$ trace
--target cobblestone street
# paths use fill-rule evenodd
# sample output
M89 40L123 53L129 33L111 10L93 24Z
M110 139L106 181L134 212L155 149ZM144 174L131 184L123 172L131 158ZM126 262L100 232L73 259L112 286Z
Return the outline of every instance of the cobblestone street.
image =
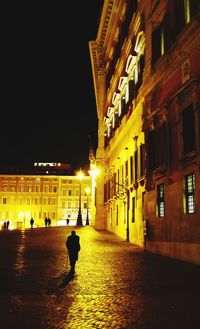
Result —
M0 256L1 260L0 269L0 319L0 329L85 329L89 328L142 329L197 329L199 322L200 288L200 267L165 257L149 253L119 238L113 234L105 231L97 231L91 227L74 227L80 238L81 248L74 278L68 276L69 266L65 245L66 237L71 231L73 227L59 227L55 228L44 228L22 231L0 231Z

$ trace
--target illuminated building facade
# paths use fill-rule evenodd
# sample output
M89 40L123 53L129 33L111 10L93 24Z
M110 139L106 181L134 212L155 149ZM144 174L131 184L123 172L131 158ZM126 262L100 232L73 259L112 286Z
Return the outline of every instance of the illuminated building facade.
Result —
M96 40L89 43L98 120L98 147L96 153L96 165L100 170L97 180L96 213L95 227L108 229L129 241L145 248L149 251L200 264L200 86L200 13L200 2L196 0L182 0L178 1L166 0L105 0L103 6Z
M58 175L43 175L4 174L0 174L0 216L1 226L5 221L10 220L10 229L19 229L30 228L30 219L34 218L34 227L44 227L45 225L44 219L47 217L51 219L51 226L66 225L66 220L69 219L69 225L76 225L77 217L79 208L80 194L80 185L81 183L81 209L84 226L88 213L89 223L91 223L91 193L88 194L88 187L91 191L91 176L83 176L80 183L80 178L78 176Z

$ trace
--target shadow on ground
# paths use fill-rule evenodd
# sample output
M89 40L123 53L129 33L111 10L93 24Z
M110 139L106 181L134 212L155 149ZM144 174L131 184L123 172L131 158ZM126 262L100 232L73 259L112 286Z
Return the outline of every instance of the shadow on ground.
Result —
M71 280L72 281L74 278L74 273L70 271L71 272L66 273L63 278L62 278L60 283L59 286L61 288L67 286Z

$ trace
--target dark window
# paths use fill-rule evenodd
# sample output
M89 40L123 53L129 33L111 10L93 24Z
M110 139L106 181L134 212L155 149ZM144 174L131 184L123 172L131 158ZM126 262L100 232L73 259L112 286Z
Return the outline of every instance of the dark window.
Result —
M142 194L142 210L144 207L144 200L146 191L143 191ZM142 215L144 221L144 212L142 212L143 216Z
M200 14L200 1L198 0L191 0L190 3L191 1L190 9L191 13L191 17L192 17L198 14L199 12Z
M144 199L146 191L143 191L142 194L142 206L144 206Z
M122 97L121 100L121 116L120 114L121 120L123 118L126 112L126 106L125 97Z
M121 171L121 183L123 186L124 182L124 168L122 164Z
M107 188L108 184L106 182L104 185L104 202L107 202L108 198L107 192Z
M141 55L138 62L138 78L137 89L139 89L142 84L143 80L143 73L145 65L145 56L143 55Z
M114 172L113 181L113 195L116 195L116 184L117 180L116 182L117 178L117 174L115 173Z
M161 24L153 30L152 35L152 62L153 64L160 58L162 53L161 48L161 47L162 30L163 30L162 24Z
M118 168L117 175L117 191L119 191L120 177L120 171Z
M142 144L140 146L140 175L141 177L144 176L145 172L145 146L146 145Z
M128 173L128 159L125 164L125 184L128 184L128 176L129 178Z
M130 159L130 178L132 184L133 182L133 175L134 177L133 172L133 156L131 156Z
M118 227L118 204L116 207L116 224Z
M197 15L200 11L200 1L198 0L180 0L178 1L174 1L174 8L175 24L176 30L175 28L176 34L177 36L184 28L186 24L188 24L193 16Z
M190 105L190 106L183 110L182 113L182 119L183 137L183 153L184 155L194 150L195 150L195 126L194 113L192 105Z
M110 200L113 196L114 190L114 177L112 177L109 181L110 189L110 193L109 198Z
M156 152L157 150L156 157L156 167L159 167L165 164L166 164L167 160L167 138L166 125L164 124L156 130Z
M148 168L149 170L153 170L162 166L166 164L168 159L167 156L167 131L166 126L164 123L163 125L155 130L151 131L148 132L147 145L147 150Z
M129 101L128 104L129 102L129 106L134 98L135 100L135 84L134 80L130 79L129 82L128 87L129 85Z
M94 203L96 207L97 199L97 188L95 186L95 192Z
M110 192L110 180L108 180L107 185L107 200L111 199L110 198L111 193Z
M135 221L135 197L133 197L132 200L132 223L136 222Z
M148 168L151 172L155 167L155 130L153 130L148 132L147 143L147 149L148 147L147 154L148 164Z
M177 36L183 29L185 25L185 21L184 6L184 0L180 0L178 1L174 1L174 7L175 17L176 31Z
M136 150L134 154L134 181L136 184L138 177L138 150Z

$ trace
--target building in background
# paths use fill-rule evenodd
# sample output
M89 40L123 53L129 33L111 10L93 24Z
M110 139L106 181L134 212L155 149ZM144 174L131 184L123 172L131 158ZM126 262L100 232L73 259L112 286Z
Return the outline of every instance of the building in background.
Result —
M182 0L178 1L166 0L105 0L103 6L96 40L89 42L92 69L98 119L98 146L95 156L95 163L101 172L97 178L96 211L95 226L115 233L128 241L144 247L149 251L200 264L200 60L200 2L196 0Z
M3 223L9 220L10 223L9 228L16 229L21 229L30 228L30 219L33 218L35 227L45 227L44 217L51 218L51 226L63 225L67 225L67 218L69 221L69 225L76 225L79 208L81 201L81 211L84 226L88 215L89 223L91 223L91 195L90 191L92 190L91 181L91 176L83 174L81 181L79 175L75 176L60 174L60 167L65 168L64 165L58 167L58 171L55 173L55 166L48 165L48 168L42 165L42 172L38 175L38 169L33 168L31 172L24 174L22 168L20 174L15 172L6 174L0 174L0 223L3 228ZM50 173L53 167L54 174Z

